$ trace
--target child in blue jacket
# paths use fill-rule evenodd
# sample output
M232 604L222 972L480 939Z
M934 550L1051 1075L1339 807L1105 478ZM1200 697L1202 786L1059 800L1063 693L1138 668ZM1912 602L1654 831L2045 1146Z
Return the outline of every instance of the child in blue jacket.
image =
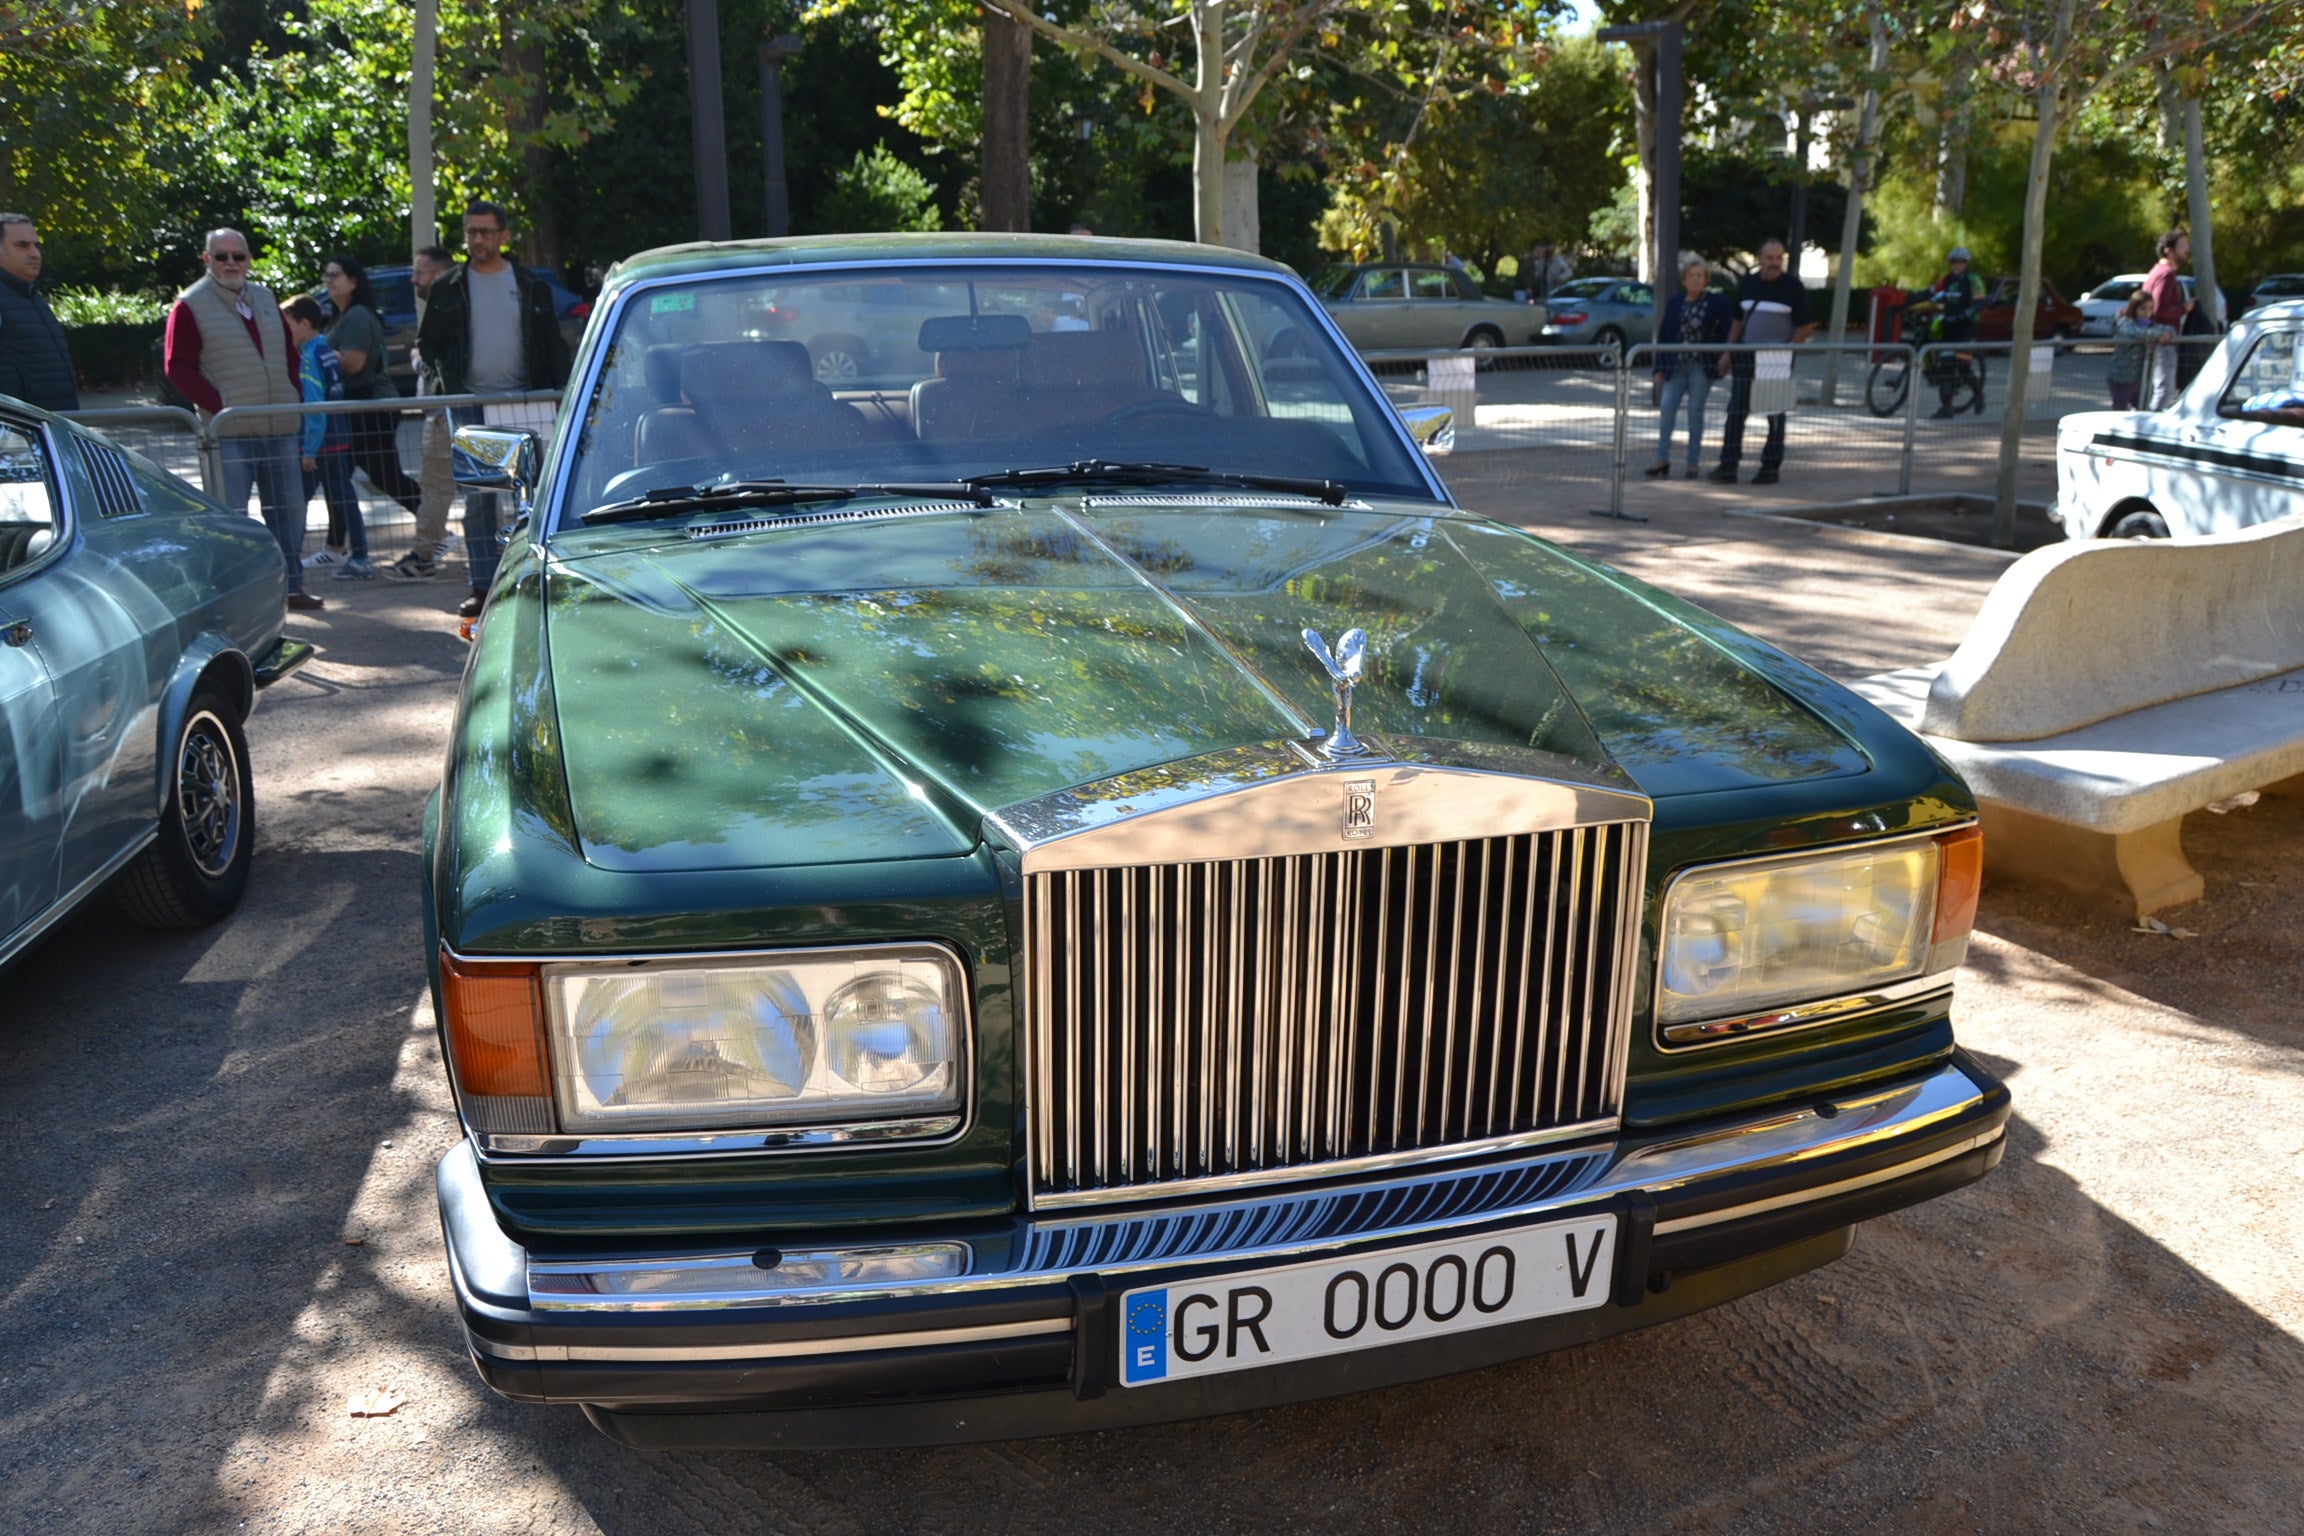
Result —
M335 578L358 580L375 578L359 499L353 485L349 427L341 414L315 413L303 417L301 449L308 502L315 480L326 499L332 524L343 527L349 539L349 555ZM325 317L316 302L306 294L283 303L282 311L300 354L301 396L308 404L344 400L340 360L324 338ZM306 563L332 563L325 553L309 558Z

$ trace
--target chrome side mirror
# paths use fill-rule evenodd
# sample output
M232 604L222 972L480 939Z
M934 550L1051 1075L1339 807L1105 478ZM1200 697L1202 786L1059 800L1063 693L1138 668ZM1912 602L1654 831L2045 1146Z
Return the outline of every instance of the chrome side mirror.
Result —
M1455 428L1452 408L1444 405L1423 404L1402 407L1398 412L1413 438L1428 456L1443 456L1453 451Z
M519 493L524 501L533 490L540 474L542 448L534 431L460 425L453 434L451 460L453 480L459 485L482 489L510 489Z

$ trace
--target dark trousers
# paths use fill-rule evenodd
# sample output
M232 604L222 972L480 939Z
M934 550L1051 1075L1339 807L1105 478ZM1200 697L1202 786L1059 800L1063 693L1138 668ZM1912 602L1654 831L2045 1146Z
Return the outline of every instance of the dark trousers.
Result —
M1745 353L1733 356L1731 391L1716 468L1721 472L1734 472L1739 466L1753 383L1753 354ZM1760 460L1761 470L1777 471L1784 458L1787 417L1784 412L1767 416L1767 433Z
M352 467L364 472L376 489L415 515L421 504L421 486L402 468L396 436L400 416L390 413L348 414ZM332 519L331 542L337 542Z
M315 458L316 469L307 474L304 483L304 498L307 505L315 489L324 495L329 517L329 544L342 549L348 537L350 556L364 559L370 554L360 502L352 482L352 456L347 450L322 451Z

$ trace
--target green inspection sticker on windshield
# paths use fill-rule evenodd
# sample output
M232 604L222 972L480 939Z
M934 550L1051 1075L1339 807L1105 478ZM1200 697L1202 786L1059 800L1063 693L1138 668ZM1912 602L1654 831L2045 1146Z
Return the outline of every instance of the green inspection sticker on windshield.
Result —
M692 292L674 292L656 295L651 302L650 311L652 315L694 311L695 297Z

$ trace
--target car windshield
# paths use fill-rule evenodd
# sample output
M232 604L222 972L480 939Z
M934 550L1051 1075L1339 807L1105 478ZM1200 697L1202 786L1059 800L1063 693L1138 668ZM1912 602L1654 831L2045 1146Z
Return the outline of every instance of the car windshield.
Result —
M2139 279L2117 279L2101 284L2086 297L2094 300L2114 302L2125 301L2143 286Z
M593 387L556 525L570 527L595 508L677 488L765 481L826 485L938 482L1094 461L1337 483L1350 491L1431 499L1430 485L1385 400L1369 389L1294 287L1276 280L1140 267L1047 264L800 273L778 270L649 286L625 297Z
M1343 300L1349 296L1360 269L1352 266L1341 266L1324 269L1315 275L1310 285L1321 298L1331 300Z
M2277 276L2266 278L2255 290L2258 295L2271 296L2304 294L2304 275L2291 276Z

